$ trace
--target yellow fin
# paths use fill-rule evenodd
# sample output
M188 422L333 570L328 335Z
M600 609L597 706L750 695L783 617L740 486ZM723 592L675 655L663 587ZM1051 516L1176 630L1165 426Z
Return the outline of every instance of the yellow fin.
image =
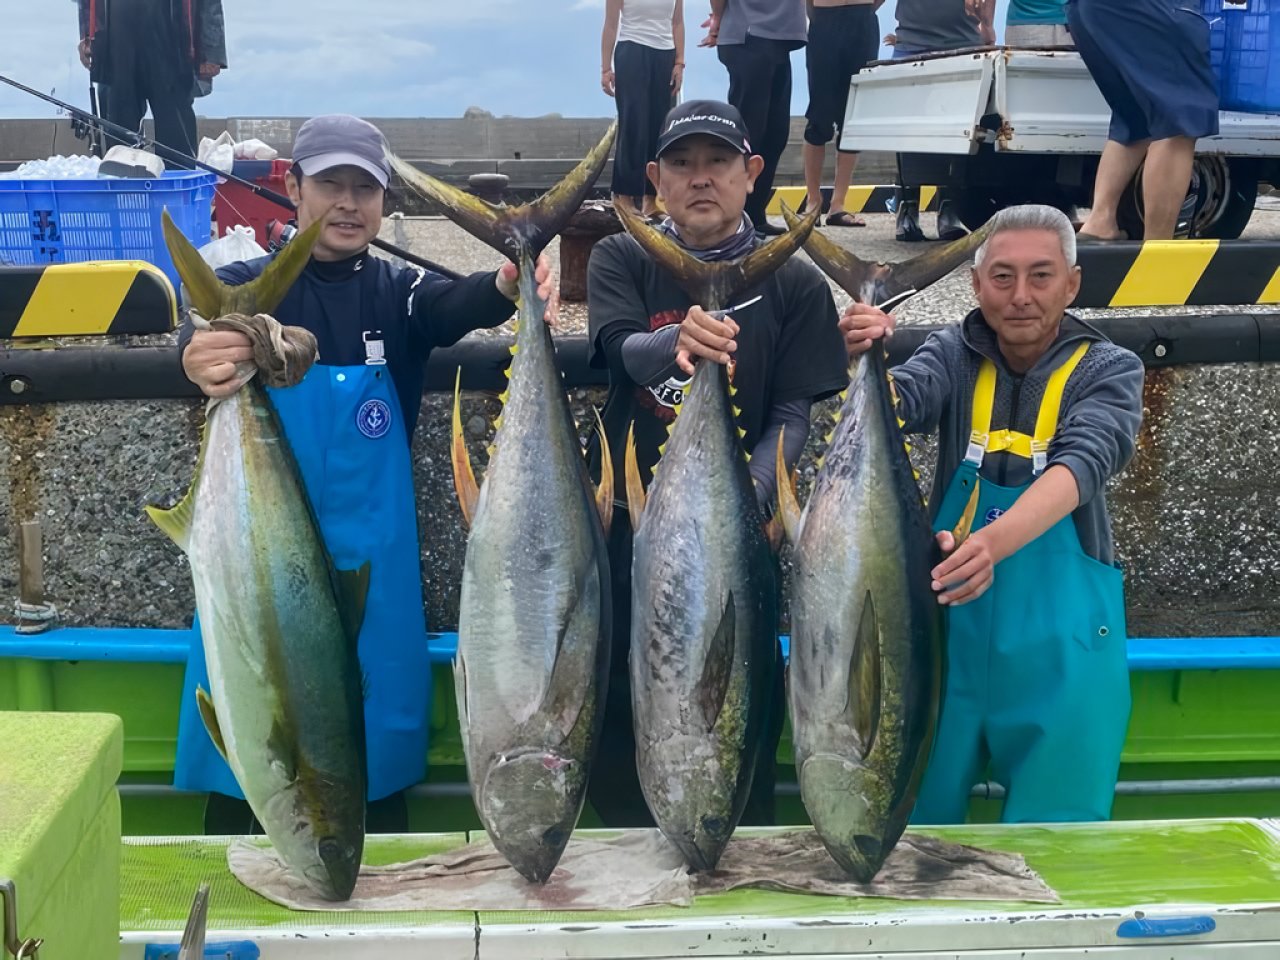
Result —
M181 549L186 552L190 543L190 530L193 517L195 484L194 481L187 495L173 507L168 510L149 505L144 509L154 523Z
M778 497L778 512L787 540L794 544L799 534L801 513L796 490L796 471L787 471L784 454L784 445L785 427L783 427L778 440L775 463Z
M975 477L974 488L958 521L953 531L956 547L960 546L970 534L978 505L980 484L980 479Z
M639 470L635 447L634 426L634 421L629 428L625 456L626 488L627 492L628 510L633 531L638 529L645 506L646 497Z
M213 743L224 761L228 759L225 743L212 701L204 689L198 686L196 692L198 711Z
M596 503L606 539L609 535L614 511L614 477L611 451L603 422L598 409L593 407L601 446L600 452L601 460L601 478L596 490Z
M460 392L461 368L459 367L456 375L452 427L451 460L455 487L465 526L469 529L477 507L479 492L463 433L460 411Z

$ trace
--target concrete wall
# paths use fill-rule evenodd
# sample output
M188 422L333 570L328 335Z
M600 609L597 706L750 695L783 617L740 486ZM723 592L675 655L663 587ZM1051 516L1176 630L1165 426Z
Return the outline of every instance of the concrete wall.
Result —
M1275 441L1280 408L1280 364L1166 368L1148 373L1145 423L1138 457L1111 489L1118 548L1128 572L1130 633L1136 636L1275 634L1280 627L1280 539L1280 449ZM194 604L185 558L146 519L141 508L151 502L172 503L185 491L194 463L201 409L191 401L119 402L0 407L0 526L10 537L0 549L0 616L10 620L8 599L17 595L15 524L36 517L44 526L47 591L68 624L175 627L189 623ZM414 448L428 623L437 630L456 626L457 594L465 540L453 494L448 452L450 395L428 394ZM498 404L491 394L465 395L464 414L478 474ZM825 404L801 472L809 482L833 406ZM577 389L570 394L580 425L591 424L588 404L603 402L601 390ZM915 448L926 485L931 468L932 443Z
M505 173L515 185L546 188L558 181L605 134L610 118L542 118L530 119L478 117L470 119L371 119L384 132L393 151L432 174L448 180L463 181L472 173ZM68 155L88 153L86 142L75 139L68 120L0 120L0 169L8 169L23 161L58 154ZM260 138L288 158L294 134L305 118L200 118L200 135L215 138L226 129L237 140ZM804 118L793 118L788 147L782 158L776 182L778 186L804 183L801 150ZM892 183L895 171L893 154L863 153L855 179L859 183ZM828 153L823 183L832 182L835 154L833 148ZM607 186L610 173L606 170L599 182Z

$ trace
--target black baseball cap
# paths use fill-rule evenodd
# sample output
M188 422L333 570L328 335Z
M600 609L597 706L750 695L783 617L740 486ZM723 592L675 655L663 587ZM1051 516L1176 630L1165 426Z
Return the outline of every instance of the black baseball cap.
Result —
M702 134L713 136L728 143L744 155L751 153L746 126L738 110L728 103L711 100L696 100L683 103L669 111L664 121L657 147L658 156L679 140L691 135Z

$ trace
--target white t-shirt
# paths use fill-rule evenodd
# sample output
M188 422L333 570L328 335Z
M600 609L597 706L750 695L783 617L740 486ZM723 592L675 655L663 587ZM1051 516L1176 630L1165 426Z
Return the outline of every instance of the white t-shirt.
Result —
M663 50L673 49L675 45L672 33L672 22L676 0L623 0L617 41L633 41L652 48Z

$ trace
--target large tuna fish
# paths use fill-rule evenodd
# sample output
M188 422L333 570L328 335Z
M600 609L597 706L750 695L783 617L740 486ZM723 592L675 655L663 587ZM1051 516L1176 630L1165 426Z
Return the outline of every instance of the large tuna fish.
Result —
M938 557L925 507L900 429L883 349L878 343L857 361L808 504L801 515L778 448L780 510L793 550L789 692L795 761L803 802L830 855L852 876L865 883L874 877L906 828L930 749L939 702L944 618L931 586L930 572ZM805 249L820 267L858 301L878 303L903 291L926 286L964 261L983 238L976 234L903 265L869 265L815 232Z
M699 361L647 494L642 489L632 441L626 457L628 502L634 531L630 662L638 771L646 802L659 827L696 870L714 869L745 808L767 712L777 644L777 589L774 560L765 537L732 400L729 370L722 364ZM753 287L782 265L801 245L817 217L733 263L704 263L690 256L663 235L622 211L625 228L660 264L675 276L692 300L710 311L727 306L735 293Z
M611 616L606 536L614 485L606 469L599 491L594 491L562 381L534 276L536 256L578 208L607 159L614 129L561 184L534 203L512 209L496 207L428 177L395 159L396 170L415 188L438 202L459 225L512 258L520 269L520 318L503 409L487 469L478 492L466 452L455 394L453 462L459 497L470 530L462 577L455 682L468 775L476 808L496 849L528 880L545 883L560 859L582 809L607 686Z
M369 571L334 571L288 443L264 385L289 386L299 382L315 358L315 337L301 328L283 328L265 313L275 308L307 263L319 226L293 240L257 280L240 287L225 287L165 215L166 240L195 312L215 329L240 330L254 341L257 373L230 398L210 401L195 476L186 498L169 511L148 507L148 514L187 554L191 567L211 690L198 692L200 709L211 736L227 760L252 809L281 857L320 897L346 901L355 885L363 849L365 782L362 688L356 647Z

